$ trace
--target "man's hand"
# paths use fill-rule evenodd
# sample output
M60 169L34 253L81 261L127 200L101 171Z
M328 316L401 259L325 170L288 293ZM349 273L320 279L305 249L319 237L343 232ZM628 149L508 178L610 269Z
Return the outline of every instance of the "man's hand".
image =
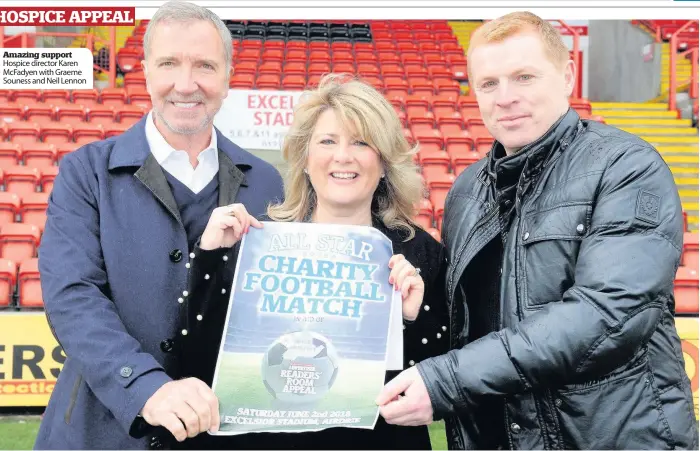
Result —
M386 384L376 401L380 408L380 413L387 423L406 426L414 426L427 425L433 423L433 410L430 398L425 385L417 369L413 367L402 372L395 378Z
M218 400L211 388L199 379L193 378L189 378L181 380L172 381L165 384L149 398L142 410L142 416L147 423L154 426L162 426L169 430L177 440L181 442L208 430L215 432L219 427L219 405Z

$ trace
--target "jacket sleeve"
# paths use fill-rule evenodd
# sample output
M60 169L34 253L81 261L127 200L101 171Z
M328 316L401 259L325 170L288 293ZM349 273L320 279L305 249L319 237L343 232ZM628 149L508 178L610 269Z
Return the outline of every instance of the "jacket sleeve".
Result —
M601 176L588 233L581 242L572 286L564 292L562 301L551 303L514 326L488 335L448 354L427 360L419 365L419 370L427 386L437 417L473 408L481 395L509 395L545 387L600 378L631 359L651 338L663 313L672 303L673 282L680 258L683 230L680 199L672 174L658 153L649 146L624 144L609 150L614 153Z
M117 307L109 296L109 283L101 248L99 205L96 196L96 181L90 168L85 166L74 154L64 157L49 200L46 225L39 252L39 268L46 314L53 333L67 355L77 366L87 384L97 397L111 412L126 432L133 433L132 426L145 403L162 385L171 380L162 367L151 354L144 352L140 344L129 332L120 318Z

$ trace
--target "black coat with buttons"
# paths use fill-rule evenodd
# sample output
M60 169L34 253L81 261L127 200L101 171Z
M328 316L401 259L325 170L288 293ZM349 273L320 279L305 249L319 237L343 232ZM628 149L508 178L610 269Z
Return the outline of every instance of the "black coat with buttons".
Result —
M182 376L197 377L211 385L224 328L229 298L229 291L233 283L238 245L230 249L224 248L206 252L197 246L190 261L189 290L189 313L182 326L189 331L188 335L179 337L178 345L185 368L193 369ZM420 270L420 274L425 283L425 294L421 311L414 322L404 322L404 367L408 368L429 357L439 355L448 351L447 323L447 306L444 293L446 264L444 247L424 230L417 228L415 237L408 241L403 240L405 232L388 229L376 220L374 226L391 239L395 254L403 254L408 261ZM388 425L380 417L374 430L361 430L345 428L334 428L326 431L296 434L275 433L252 434L228 437L212 437L204 434L177 446L190 449L220 448L235 449L347 449L430 449L430 438L426 427L413 428ZM398 371L387 372L387 381L396 376Z
M470 342L470 314L467 301L478 288L477 281L460 287L463 274L474 271L486 246L501 234L497 191L486 159L472 166L459 176L447 199L442 236L448 253L447 292L451 315L450 334L452 350L445 355L423 361L417 367L427 385L436 417L446 419L450 449L480 449L493 435L504 436L504 447L519 449L698 449L698 433L689 381L674 320L673 284L681 253L683 226L679 194L670 170L656 150L642 139L601 123L582 120L571 110L539 140L520 151L529 154L515 193L515 216L505 232L502 261L502 275L496 288L500 300L497 330ZM486 410L498 410L501 421L489 424L479 421Z

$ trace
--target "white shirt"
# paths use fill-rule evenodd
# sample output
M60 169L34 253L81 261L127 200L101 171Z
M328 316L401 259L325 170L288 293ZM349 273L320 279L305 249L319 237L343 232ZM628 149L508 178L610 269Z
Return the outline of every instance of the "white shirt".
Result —
M146 138L151 152L161 167L190 189L193 193L197 194L212 181L218 172L219 165L218 158L217 137L213 128L209 146L200 153L197 158L198 162L197 167L193 168L186 151L174 149L165 139L155 125L152 110L148 114L145 128Z

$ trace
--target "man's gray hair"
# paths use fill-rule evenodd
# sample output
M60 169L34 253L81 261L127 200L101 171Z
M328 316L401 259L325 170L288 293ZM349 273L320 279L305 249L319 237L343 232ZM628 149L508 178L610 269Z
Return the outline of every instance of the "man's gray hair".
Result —
M178 0L172 0L162 5L153 16L147 26L143 41L144 57L146 60L148 57L153 31L158 24L162 22L171 22L188 23L196 21L208 21L215 26L221 38L224 49L224 55L226 63L226 71L232 66L232 38L230 32L220 17L208 9L189 2Z

